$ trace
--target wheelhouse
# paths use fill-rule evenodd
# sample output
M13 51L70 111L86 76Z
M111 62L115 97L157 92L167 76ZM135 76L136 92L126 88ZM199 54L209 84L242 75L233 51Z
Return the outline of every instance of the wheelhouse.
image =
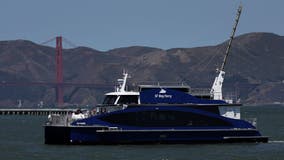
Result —
M139 93L137 92L127 92L121 93L117 92L114 92L106 94L106 96L102 104L105 105L120 105L127 104L125 105L132 104L139 104Z

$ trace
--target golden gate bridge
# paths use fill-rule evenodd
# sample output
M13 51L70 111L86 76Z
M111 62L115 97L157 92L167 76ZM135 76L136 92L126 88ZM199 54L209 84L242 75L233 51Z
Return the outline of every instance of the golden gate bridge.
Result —
M80 83L64 82L63 77L63 48L62 43L63 37L59 36L56 37L40 44L46 44L55 40L56 40L55 57L55 62L56 68L55 66L56 77L55 82L18 82L4 81L0 82L0 86L45 86L54 88L56 92L56 100L57 106L63 106L64 102L64 88L67 87L87 88L109 88L113 86L113 85L102 84L92 83ZM66 42L73 46L74 46L71 42L65 39L64 39Z

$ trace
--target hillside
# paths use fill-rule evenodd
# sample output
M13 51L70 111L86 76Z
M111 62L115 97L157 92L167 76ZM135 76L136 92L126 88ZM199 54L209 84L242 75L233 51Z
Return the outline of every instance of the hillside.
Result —
M115 49L104 52L89 48L84 47L80 47L72 49L67 49L63 50L64 80L66 82L114 84L116 79L120 77L123 69L127 69L132 76L130 84L148 81L173 82L185 82L194 87L210 87L214 80L216 68L221 65L227 42L218 45L194 48L175 48L167 50L156 48L136 46ZM225 92L236 92L240 96L243 103L250 103L254 104L263 103L284 102L284 37L270 33L250 33L236 37L233 43L226 68L226 73L224 85ZM0 41L0 80L3 82L55 82L55 49L53 48L36 44L30 41L22 40L15 40L13 41ZM0 106L15 106L18 100L22 100L24 106L35 106L41 101L48 105L54 105L55 101L55 92L53 88L41 86L26 87L22 86L0 87ZM64 95L66 103L85 105L93 105L100 102L103 94L107 89L92 89L68 87L64 89Z

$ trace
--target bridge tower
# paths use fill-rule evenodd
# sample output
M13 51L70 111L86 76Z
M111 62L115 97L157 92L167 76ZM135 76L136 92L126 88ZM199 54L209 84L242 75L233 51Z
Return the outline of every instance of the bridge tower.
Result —
M63 98L63 66L62 46L62 38L63 37L60 36L56 37L56 97L57 105L59 106L63 106L64 101Z

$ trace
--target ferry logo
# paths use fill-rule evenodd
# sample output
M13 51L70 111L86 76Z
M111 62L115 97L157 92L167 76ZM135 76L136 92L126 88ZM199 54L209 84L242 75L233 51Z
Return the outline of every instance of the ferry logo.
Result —
M154 97L156 98L165 99L163 98L170 99L172 98L172 95L166 94L168 92L164 89L161 89L158 94L155 94Z
M162 89L161 89L159 93L161 94L165 94L166 92L166 90Z

